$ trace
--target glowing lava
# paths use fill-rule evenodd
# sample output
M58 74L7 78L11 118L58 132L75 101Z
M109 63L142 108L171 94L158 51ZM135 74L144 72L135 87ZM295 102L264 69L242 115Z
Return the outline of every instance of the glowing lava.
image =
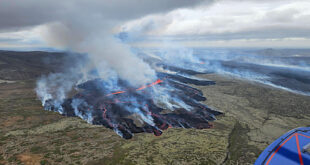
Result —
M105 95L107 96L119 94L127 92L125 91L119 91L117 92L112 93Z
M158 84L163 82L163 80L159 79L154 82L150 84L146 85L143 86L135 90L138 91L139 91L149 87L151 87ZM108 94L106 96L116 95L117 94L125 93L129 90L125 91L119 91Z
M142 90L149 87L156 85L163 82L161 79L158 79L158 80L148 85L140 87L141 88L136 89L136 91Z

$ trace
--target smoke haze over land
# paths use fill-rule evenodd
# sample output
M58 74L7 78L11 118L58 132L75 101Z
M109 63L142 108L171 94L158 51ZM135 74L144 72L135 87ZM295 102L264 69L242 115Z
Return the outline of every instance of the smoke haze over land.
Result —
M119 134L118 130L133 131L128 128L123 129L124 114L128 115L139 114L144 123L152 126L154 130L159 130L159 126L151 122L156 119L152 114L158 115L163 109L189 111L200 106L199 100L190 97L202 94L196 88L192 89L194 94L185 94L180 91L180 85L188 84L201 85L205 81L193 75L204 73L214 73L233 76L290 91L298 94L309 95L309 51L297 50L287 54L281 50L267 49L262 50L258 49L230 49L226 47L288 47L309 48L310 40L309 32L310 28L310 4L307 0L263 1L253 0L249 1L233 0L170 0L147 1L137 0L129 1L125 0L107 1L92 0L88 1L57 1L47 0L43 1L27 0L20 1L4 0L0 6L0 47L13 49L26 48L41 49L45 48L65 51L70 53L71 60L64 62L65 67L62 71L42 76L37 82L36 92L45 109L56 111L65 115L78 116L94 124L98 122L113 129ZM117 113L107 117L103 107L108 107L114 110L126 110L126 113ZM96 96L105 101L111 99L106 105L97 105L102 102L93 101ZM201 119L207 121L215 119L213 113L209 113ZM119 98L127 98L131 103L119 102ZM152 105L153 109L146 109L144 104ZM140 89L148 89L146 94L142 94ZM164 123L175 122L168 118ZM126 93L118 98L113 98L122 93ZM93 118L100 114L99 121ZM101 89L101 93L97 94L96 89ZM184 123L173 126L183 127ZM73 91L79 94L69 95ZM90 89L89 84L96 87ZM163 82L163 85L153 86ZM105 97L112 95L113 99ZM197 124L186 121L187 124ZM80 87L86 85L85 89ZM178 94L173 93L178 90Z

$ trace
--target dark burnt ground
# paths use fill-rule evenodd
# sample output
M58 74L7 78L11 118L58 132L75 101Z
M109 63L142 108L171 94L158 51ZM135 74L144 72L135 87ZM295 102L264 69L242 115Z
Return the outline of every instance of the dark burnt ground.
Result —
M125 82L119 80L118 85L124 90L111 92L106 89L104 85L105 82L99 79L89 81L80 85L79 88L83 90L71 98L66 100L60 107L54 107L54 100L49 100L45 105L45 109L55 111L63 111L62 114L66 116L78 116L86 120L92 115L92 124L101 125L114 130L121 136L126 139L132 138L133 134L145 132L160 136L162 132L170 127L179 128L191 128L202 129L211 128L212 124L208 122L215 120L215 116L222 114L222 113L211 109L207 106L198 102L206 100L201 90L192 87L186 84L205 85L215 85L214 81L199 80L188 78L178 75L174 75L159 73L159 79L154 83L138 89L134 89ZM152 92L151 88L168 88L173 89L173 92L167 94L171 97L180 99L180 102L186 105L189 109L182 107L176 108L173 110L165 108L159 107L154 102L154 95ZM140 122L141 127L137 125L138 120L142 121L145 117L147 121ZM133 114L138 116L132 118ZM146 122L149 120L154 120L150 122Z
M43 75L47 75L48 73L55 72L61 72L66 67L68 67L63 64L70 64L74 66L76 60L79 60L87 57L79 54L70 53L56 52L43 52L39 51L27 52L3 51L0 50L0 79L5 80L24 80L35 79Z

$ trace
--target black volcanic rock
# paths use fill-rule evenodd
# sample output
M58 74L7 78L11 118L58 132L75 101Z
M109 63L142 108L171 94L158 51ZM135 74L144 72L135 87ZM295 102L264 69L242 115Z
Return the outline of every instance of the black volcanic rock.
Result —
M162 131L171 127L194 128L201 129L213 127L209 122L215 120L215 116L222 113L214 110L213 110L203 104L199 103L199 101L205 101L206 99L201 91L186 84L205 85L212 85L216 83L212 81L198 80L178 75L174 75L159 73L158 74L159 79L156 84L148 85L144 88L133 89L126 82L119 80L116 85L125 91L116 91L112 92L104 87L104 81L99 79L92 80L79 85L78 88L82 89L80 92L71 98L64 101L61 107L55 107L53 100L49 100L45 105L45 109L56 111L62 111L62 114L66 116L78 116L96 125L102 125L113 130L124 138L128 139L132 138L133 134L143 132L152 133L157 136L161 135ZM173 89L173 93L168 93L174 98L178 99L180 105L172 110L158 106L154 101L152 88ZM131 117L137 114L141 118ZM185 104L188 108L180 106L181 104ZM139 125L135 124L138 122L142 123Z

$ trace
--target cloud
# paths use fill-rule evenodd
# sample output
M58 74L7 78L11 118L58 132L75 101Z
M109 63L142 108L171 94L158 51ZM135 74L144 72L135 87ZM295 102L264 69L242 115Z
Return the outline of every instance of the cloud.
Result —
M196 40L194 41L205 40L213 41L222 40L251 39L264 39L287 38L310 38L310 2L306 0L261 1L220 0L210 5L202 5L191 8L176 9L167 13L149 15L139 19L129 21L120 27L120 31L124 33L128 33L132 40L142 39L146 40L161 39L159 38L178 40Z
M64 1L58 0L46 0L42 1L32 0L24 0L20 1L16 0L2 0L0 7L0 18L1 22L0 26L0 30L19 29L29 26L33 26L47 23L67 20L72 19L85 21L85 19L93 20L98 17L97 21L101 21L112 20L117 21L131 19L142 16L146 14L162 12L168 11L176 8L195 5L202 2L202 0L168 0L170 1L162 0L158 0L154 1L150 0L112 0L114 1L106 0L90 0L86 1L80 0L68 0ZM91 22L95 24L99 22Z
M47 0L43 1L31 0L25 0L21 1L13 0L3 0L0 6L0 35L12 31L23 31L40 25L41 30L38 32L50 46L65 48L80 47L82 43L90 42L92 39L121 32L128 42L144 44L143 42L159 42L163 40L172 40L180 42L205 43L215 42L219 43L226 40L232 41L247 40L264 40L283 39L283 44L287 38L291 38L290 42L296 38L310 38L310 2L306 0L221 0L195 0L191 1L185 0L159 0L155 1L147 0L117 0L113 1L103 0L76 1L72 0L61 1L57 0ZM19 39L27 38L29 42L33 37L25 36ZM6 41L3 37L2 44Z
M37 26L33 28L27 28L19 31L15 31L3 33L0 33L0 47L3 48L7 49L16 48L41 48L46 46L42 40L42 36L40 35L42 26Z

